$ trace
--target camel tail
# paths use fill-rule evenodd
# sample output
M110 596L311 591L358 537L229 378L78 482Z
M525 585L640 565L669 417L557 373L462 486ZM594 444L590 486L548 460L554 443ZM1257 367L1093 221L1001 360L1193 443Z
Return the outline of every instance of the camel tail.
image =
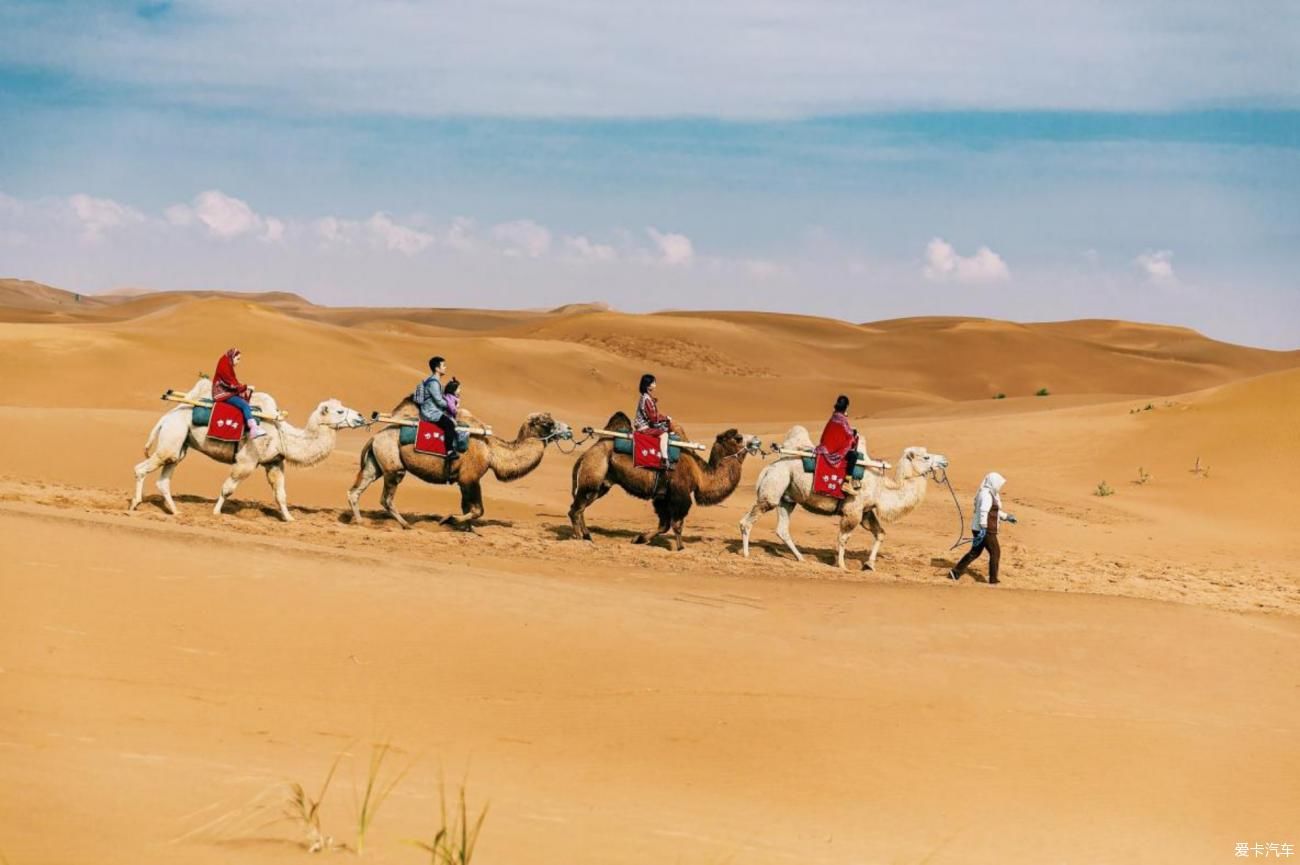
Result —
M144 456L147 458L151 456L156 446L160 430L164 419L160 419L154 426L147 439L144 449Z
M359 469L364 469L368 461L373 461L373 441L367 441L364 446L360 454L359 465Z

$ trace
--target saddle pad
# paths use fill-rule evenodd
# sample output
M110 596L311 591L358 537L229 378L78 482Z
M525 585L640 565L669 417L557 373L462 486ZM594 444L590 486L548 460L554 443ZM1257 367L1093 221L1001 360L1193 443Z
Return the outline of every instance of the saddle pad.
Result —
M633 441L630 439L617 438L613 440L614 442L614 452L618 454L633 455ZM670 438L669 457L670 462L675 463L680 459L681 453L681 449L672 445L676 438ZM655 446L657 447L658 441L656 435L655 440Z
M840 499L846 497L842 487L844 481L843 466L832 466L824 457L819 455L816 460L816 465L813 480L813 491L818 494Z
M420 419L417 429L415 444L416 453L446 457L447 453L445 436L441 427L434 423Z
M804 456L802 462L804 471L811 473L816 470L816 457L810 456ZM860 463L854 466L853 473L853 479L858 480L862 480L865 475L865 465Z
M412 445L416 443L417 439L417 426L401 426L399 429L399 445ZM458 452L463 453L468 452L468 436L462 434L457 436L456 448ZM442 429L435 427L440 433Z
M245 424L242 412L237 408L227 402L216 402L211 410L211 416L207 430L208 437L227 442L239 442L243 435Z

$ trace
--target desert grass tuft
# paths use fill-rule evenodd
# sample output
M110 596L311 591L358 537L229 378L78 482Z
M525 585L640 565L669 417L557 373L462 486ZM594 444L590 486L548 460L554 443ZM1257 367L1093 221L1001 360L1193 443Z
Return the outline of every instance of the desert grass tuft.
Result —
M1140 485L1144 485L1151 481L1152 477L1143 467L1139 466L1138 469L1138 479L1134 482Z
M365 839L379 810L397 785L409 771L410 765L398 772L385 783L381 783L380 778L385 761L392 749L391 744L387 743L372 745L365 789L360 801L356 806L356 851L359 855L364 852Z
M417 841L411 842L429 855L431 865L470 865L480 833L488 812L486 803L472 824L468 812L465 783L461 784L458 797L458 813L453 813L449 822L445 783L441 777L439 783L440 805L440 825L431 842Z
M338 767L347 748L337 754L315 798L308 794L302 784L295 782L290 785L288 800L284 809L284 817L301 825L306 835L306 846L310 852L319 852L336 846L331 836L325 835L321 827L320 807L329 789Z
M1114 491L1104 479L1097 486L1094 491L1094 495L1101 497L1106 497L1114 495Z
M1045 397L1050 395L1050 391L1047 387L1043 387L1036 391L1035 396L1041 397Z

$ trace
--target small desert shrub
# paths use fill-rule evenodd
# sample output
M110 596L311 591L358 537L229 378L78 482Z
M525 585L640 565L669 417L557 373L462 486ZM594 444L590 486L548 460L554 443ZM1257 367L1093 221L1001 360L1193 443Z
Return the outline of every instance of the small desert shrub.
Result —
M1006 399L1006 394L1002 392L998 392L993 398L996 400Z
M467 805L465 786L461 785L458 801L458 813L453 813L449 823L445 785L440 778L439 788L440 796L440 825L431 842L417 841L410 842L430 855L430 865L470 865L481 829L487 815L488 807L486 803L471 826Z
M1035 396L1042 397L1050 396L1049 388L1043 387L1036 391Z
M1138 466L1138 476L1136 483L1143 486L1151 480L1151 475L1145 471L1144 467Z
M384 762L391 750L390 743L372 745L365 789L360 801L356 806L356 850L358 854L363 854L366 836L378 812L397 784L404 778L410 767L397 772L386 784L380 782L380 776Z
M1146 411L1150 411L1154 410L1154 408L1153 404L1148 403L1143 410Z
M1192 473L1200 477L1205 478L1209 478L1210 467L1207 465L1203 465L1199 456L1198 455L1194 466L1191 470Z
M1095 496L1106 497L1114 494L1114 490L1103 479L1097 486L1094 492Z

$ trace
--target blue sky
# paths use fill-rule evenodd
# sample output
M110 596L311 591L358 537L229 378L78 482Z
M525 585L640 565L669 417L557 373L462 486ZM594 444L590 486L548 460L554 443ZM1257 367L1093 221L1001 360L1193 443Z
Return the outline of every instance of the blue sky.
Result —
M915 314L975 314L1022 320L1109 316L1187 324L1224 339L1282 348L1300 347L1300 219L1300 4L1258 2L1247 16L1220 2L1033 4L1003 0L902 5L882 2L436 3L420 0L121 3L0 1L0 124L0 271L90 292L116 287L286 289L329 303L540 307L598 298L630 311L670 307L779 309L865 320Z

